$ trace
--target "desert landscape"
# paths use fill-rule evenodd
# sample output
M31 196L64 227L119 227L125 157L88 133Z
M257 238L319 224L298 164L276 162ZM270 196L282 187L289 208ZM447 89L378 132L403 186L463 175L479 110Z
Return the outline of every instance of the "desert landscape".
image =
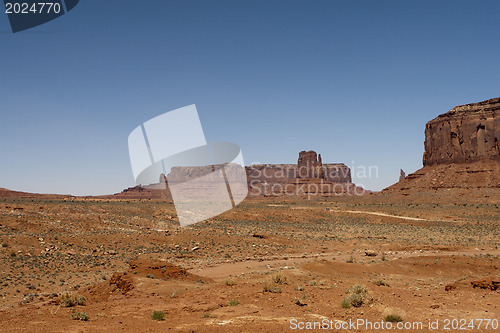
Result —
M429 122L425 129L425 150L422 169L401 178L399 182L380 192L363 191L360 196L345 164L324 164L316 152L301 151L297 165L261 165L247 168L250 195L234 209L202 222L181 228L165 180L161 190L156 186L136 186L114 195L90 197L23 193L0 188L0 318L3 332L279 332L322 329L335 332L447 332L454 329L472 332L498 332L500 316L500 109L500 98L459 106ZM271 179L263 182L255 172L264 168L273 171ZM335 178L327 174L333 167L344 171ZM266 191L272 184L280 184L281 191Z

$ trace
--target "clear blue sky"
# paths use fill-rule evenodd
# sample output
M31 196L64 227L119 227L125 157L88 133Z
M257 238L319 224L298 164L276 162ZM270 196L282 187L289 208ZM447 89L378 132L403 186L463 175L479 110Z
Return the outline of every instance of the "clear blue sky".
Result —
M393 1L251 0L244 1L82 0L78 6L64 16L36 28L15 34L11 33L6 14L0 13L0 187L33 192L83 194L101 194L114 193L134 184L127 148L127 136L139 124L169 110L196 103L208 141L230 141L241 146L246 163L295 163L300 150L312 149L322 154L323 162L343 162L354 167L354 181L370 189L379 190L397 181L400 167L408 173L421 168L425 123L457 105L500 96L500 28L498 23L499 1ZM359 166L378 166L379 176L361 180L355 176Z

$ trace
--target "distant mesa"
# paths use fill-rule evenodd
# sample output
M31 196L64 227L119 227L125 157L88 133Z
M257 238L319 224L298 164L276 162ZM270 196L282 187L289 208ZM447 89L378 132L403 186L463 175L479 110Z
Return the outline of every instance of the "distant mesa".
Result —
M382 192L400 191L407 192L425 190L435 190L459 188L465 189L482 188L500 188L500 151L499 147L500 129L500 98L494 98L482 102L460 105L428 122L425 128L425 151L423 157L423 168L413 173L408 175L397 183L389 187Z
M365 190L352 183L351 176L351 169L342 163L333 163L323 164L321 154L312 151L301 151L296 164L271 164L253 165L246 167L248 183L249 183L249 196L262 196L266 197L271 196L326 196L346 194L364 194Z
M312 151L301 151L296 164L265 164L253 165L245 167L250 198L289 196L324 196L354 194L364 194L365 190L352 183L350 170L344 163L331 163L323 164L321 154ZM113 196L120 198L142 198L171 199L169 185L185 182L188 178L204 176L221 166L215 165L213 166L173 167L166 177L163 173L159 177L159 183L129 188ZM230 180L233 176L230 166L226 170L226 176ZM198 191L204 191L200 187Z

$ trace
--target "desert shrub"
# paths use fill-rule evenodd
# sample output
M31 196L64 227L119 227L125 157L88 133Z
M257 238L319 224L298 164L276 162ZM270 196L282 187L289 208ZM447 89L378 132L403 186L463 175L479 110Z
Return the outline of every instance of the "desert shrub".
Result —
M237 284L237 282L235 280L231 279L228 278L228 279L223 280L223 283L228 286L232 286Z
M304 290L304 286L300 284L300 285L297 286L293 289L299 291L303 291Z
M266 283L263 284L263 291L266 292L276 293L280 293L282 292L281 287L273 283L264 282Z
M72 312L71 314L70 312L70 317L73 321L74 320L88 321L89 317L85 312L81 312L75 313L77 312Z
M83 307L86 303L86 299L84 296L80 295L72 295L68 293L64 293L61 297L61 302L62 306L67 307L72 307L78 305L82 305Z
M299 306L303 306L307 305L304 301L304 300L297 297L295 297L293 302L295 302L293 303Z
M276 284L286 284L288 283L288 279L287 275L286 275L282 273L277 273L271 277L271 281Z
M155 276L153 274L149 273L146 275L146 277L151 279L155 279Z
M349 301L348 302L347 298L344 298L341 304L342 308L345 308L346 309L351 307L351 305Z
M346 301L351 305L355 307L359 307L363 305L364 301L362 294L352 294L343 299Z
M162 321L164 320L165 314L163 311L153 311L153 314L152 312L151 317L153 320Z
M401 322L403 321L402 317L396 314L390 314L385 317L385 321L392 322Z
M231 306L236 306L240 304L238 300L236 299L234 299L230 301L229 304Z
M82 305L82 306L86 305L86 299L85 297L81 295L77 295L75 298L76 302L78 305Z
M372 302L373 300L372 296L369 294L368 289L364 286L359 284L354 286L350 289L348 291L350 294L344 298L341 304L343 308L347 308L351 306L358 307L362 306L363 304Z
M352 294L364 294L368 293L368 289L364 286L359 284L354 286L348 291Z

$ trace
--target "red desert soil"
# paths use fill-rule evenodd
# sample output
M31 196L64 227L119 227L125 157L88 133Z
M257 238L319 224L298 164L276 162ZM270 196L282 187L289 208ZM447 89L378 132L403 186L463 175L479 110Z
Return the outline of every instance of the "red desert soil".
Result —
M500 319L500 192L494 189L446 189L406 193L399 191L361 197L344 196L303 200L266 199L245 201L236 208L210 220L182 228L178 226L172 202L157 200L122 200L6 194L0 197L0 284L1 288L0 319L3 332L291 332L291 321L316 322L326 319L335 324L360 319L380 323L390 314L401 316L404 323L423 322L423 329L391 330L395 332L427 332L428 320L439 321L440 327L432 332L450 332L444 329L445 320ZM372 332L376 330L347 328L328 330L334 332ZM499 332L483 322L482 326L468 332ZM163 311L164 319L159 321L152 319L153 311ZM349 303L357 292L363 304Z

